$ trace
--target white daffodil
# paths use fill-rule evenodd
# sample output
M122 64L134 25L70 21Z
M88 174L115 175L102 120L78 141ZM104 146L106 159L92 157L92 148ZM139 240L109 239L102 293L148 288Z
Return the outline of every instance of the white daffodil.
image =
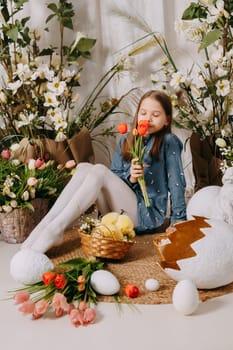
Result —
M12 90L13 95L15 95L20 87L22 86L23 82L21 80L17 80L17 81L12 83L8 83L7 88L7 89Z
M17 68L15 72L14 71L14 76L18 76L20 80L24 80L30 77L31 76L31 72L29 67L28 64L19 63L18 65L17 63Z
M44 94L45 99L44 106L47 107L57 107L59 105L59 101L57 99L56 95L54 93L48 92Z
M64 119L62 115L56 115L54 118L54 126L55 130L59 131L57 130L61 129L66 129L67 127L67 123Z
M67 138L67 136L61 131L59 131L56 136L55 140L56 142L60 142L66 140Z
M214 65L215 66L221 65L223 61L223 47L220 45L219 44L216 50L214 50L214 51L210 57L210 64Z
M52 82L48 82L47 85L48 90L58 96L62 94L63 94L64 90L66 86L66 83L64 81L60 81L57 77L55 78L54 78Z
M216 89L216 94L219 96L223 96L223 97L230 93L230 84L228 80L224 79L223 80L219 80L216 84L217 90Z
M77 74L77 70L73 69L64 68L62 72L62 79L68 81Z
M53 123L53 121L55 117L55 116L62 117L62 112L61 108L58 107L53 109L51 107L47 112L47 117L49 117L49 118Z
M39 76L40 79L48 79L46 80L51 81L54 77L54 71L49 69L48 65L47 64L43 64L39 66L36 71L32 74L31 78L32 80L36 80Z
M170 85L176 89L179 88L180 84L185 82L185 78L184 77L181 73L182 72L177 71L179 72L176 72L172 74L172 78L170 82Z
M19 118L21 120L16 121L15 119L15 123L19 129L20 128L23 127L27 125L30 125L32 121L36 118L36 115L32 113L28 114L30 115L25 115L24 113L20 113Z
M208 8L207 23L211 24L216 22L218 19L223 17L228 18L230 17L230 14L225 10L224 5L224 1L222 0L217 0L215 4L216 5L210 5Z

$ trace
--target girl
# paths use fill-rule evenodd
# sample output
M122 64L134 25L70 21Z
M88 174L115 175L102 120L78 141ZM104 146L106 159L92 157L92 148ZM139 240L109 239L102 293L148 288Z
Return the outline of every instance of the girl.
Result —
M64 230L69 226L95 202L99 211L103 215L111 211L123 211L132 219L137 234L159 232L163 231L167 211L168 197L170 197L170 225L186 219L185 190L185 180L181 161L182 143L171 131L172 115L172 105L169 97L163 92L153 90L144 94L140 99L133 123L133 130L140 120L147 120L150 126L144 138L145 152L142 165L137 164L138 159L131 156L130 150L133 140L132 131L127 135L122 136L112 160L111 170L101 164L79 163L75 173L49 212L30 234L21 247L30 248L43 253L56 244L61 242ZM144 174L150 205L146 208L138 180Z

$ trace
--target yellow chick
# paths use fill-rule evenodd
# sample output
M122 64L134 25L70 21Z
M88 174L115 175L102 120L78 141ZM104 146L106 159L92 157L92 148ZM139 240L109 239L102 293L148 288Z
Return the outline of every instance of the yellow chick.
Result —
M101 225L102 224L106 226L113 224L115 224L117 221L120 214L116 212L110 212L108 213L102 217L101 221Z
M123 235L127 235L129 238L133 238L135 235L135 233L133 229L134 227L134 225L132 221L127 215L123 214L122 214L118 216L118 219L116 223L116 226L122 234Z

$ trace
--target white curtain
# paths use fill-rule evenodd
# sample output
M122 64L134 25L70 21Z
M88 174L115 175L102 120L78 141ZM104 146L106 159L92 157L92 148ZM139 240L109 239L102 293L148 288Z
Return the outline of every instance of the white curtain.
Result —
M85 61L83 66L80 91L81 96L86 96L94 85L107 69L117 62L120 55L127 53L127 49L122 49L144 35L145 33L136 26L133 22L115 14L114 10L118 9L123 12L128 13L135 17L142 19L149 25L152 30L164 34L170 50L176 61L177 65L183 69L190 68L190 63L194 58L196 53L194 48L180 36L177 35L174 29L174 25L176 20L180 19L184 10L190 2L190 0L77 0L72 0L76 14L74 21L74 33L69 32L65 39L68 43L75 39L75 31L80 31L90 37L97 39L97 43L92 51L92 57L90 61ZM137 71L137 77L132 80L130 76L126 75L119 80L112 80L106 89L104 93L113 97L119 97L133 87L139 87L143 91L153 88L150 79L150 75L156 62L162 58L160 51L155 48L146 53L135 56L135 71ZM49 12L47 9L48 0L30 0L25 10L31 17L31 25L43 29ZM104 139L101 143L94 141L94 145L96 157L96 161L109 164L118 138ZM183 153L183 160L187 185L187 192L192 191L193 185L193 179L190 150L188 144ZM49 33L45 32L44 40L46 44L55 43L58 37L57 33L58 29L55 21L51 22L48 27L52 28ZM132 114L134 113L135 103L135 96L123 103L123 110ZM186 131L174 129L174 132L181 138L184 144L190 133ZM114 123L125 119L124 113L113 120Z

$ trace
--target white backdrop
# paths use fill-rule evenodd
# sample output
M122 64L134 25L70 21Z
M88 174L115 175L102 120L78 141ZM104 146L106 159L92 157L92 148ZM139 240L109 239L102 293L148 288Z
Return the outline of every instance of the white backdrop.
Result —
M116 63L120 52L127 53L127 50L120 50L144 35L143 31L139 29L129 21L113 14L112 9L117 8L132 15L143 18L152 29L164 34L170 50L179 67L188 68L196 53L196 48L193 48L190 43L184 41L184 38L178 36L174 29L175 20L180 19L183 11L191 1L188 0L77 0L72 0L76 14L74 21L74 31L73 36L68 33L65 39L68 43L75 39L75 32L80 31L90 37L97 39L97 43L92 51L92 57L90 61L85 61L83 71L81 77L81 87L79 92L81 96L85 96L106 70ZM134 81L127 75L120 79L120 81L112 80L105 91L105 94L114 97L118 97L133 87L139 87L144 91L153 87L150 81L150 75L156 62L162 58L161 54L159 50L153 49L148 52L135 57L135 69L137 72L137 77ZM45 20L48 14L47 6L48 0L30 0L25 10L31 17L31 26L43 29L45 26ZM98 142L94 142L96 161L109 164L117 141L117 139L105 139L102 144ZM190 191L193 186L193 177L191 163L191 159L189 146L183 154L183 160L187 184L187 190ZM53 28L49 33L45 33L45 44L56 43L58 28L55 21L48 25ZM124 103L123 107L127 111L134 113L135 102L129 99ZM184 143L190 132L178 130L173 130L181 138ZM118 116L118 120L124 119L124 114ZM110 158L108 152L106 152L106 144L110 152ZM112 122L116 123L116 118Z

